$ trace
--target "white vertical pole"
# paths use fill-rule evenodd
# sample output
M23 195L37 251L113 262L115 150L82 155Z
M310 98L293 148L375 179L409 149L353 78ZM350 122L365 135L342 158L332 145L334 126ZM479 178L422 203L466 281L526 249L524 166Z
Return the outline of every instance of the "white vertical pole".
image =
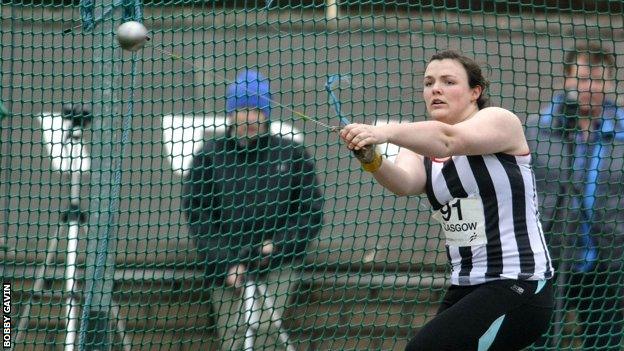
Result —
M256 305L255 301L256 297L256 288L255 283L247 279L244 286L243 295L243 302L245 310L245 316L247 329L246 329L244 345L244 351L253 351L254 340L255 338L260 319L257 315L261 311L255 311Z
M337 19L338 13L338 5L337 0L326 0L326 20L328 21L332 21Z
M70 219L69 225L66 263L65 280L65 292L67 293L66 304L66 335L64 349L66 351L73 351L76 339L78 328L78 320L77 303L74 297L76 289L75 284L76 259L77 255L79 224L77 217L76 219Z

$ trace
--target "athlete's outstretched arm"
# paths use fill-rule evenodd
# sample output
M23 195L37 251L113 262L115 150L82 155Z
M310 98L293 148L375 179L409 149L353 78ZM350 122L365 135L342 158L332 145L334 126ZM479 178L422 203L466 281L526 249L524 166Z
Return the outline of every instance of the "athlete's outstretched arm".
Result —
M349 124L341 132L341 137L347 142L349 149L358 150L365 146L389 142L412 151L417 154L440 158L456 155L478 155L502 152L516 155L529 153L529 151L521 122L516 115L503 108L489 107L479 111L472 117L462 122L452 125L436 121L429 121L400 124L391 124L379 126L373 126L361 124Z

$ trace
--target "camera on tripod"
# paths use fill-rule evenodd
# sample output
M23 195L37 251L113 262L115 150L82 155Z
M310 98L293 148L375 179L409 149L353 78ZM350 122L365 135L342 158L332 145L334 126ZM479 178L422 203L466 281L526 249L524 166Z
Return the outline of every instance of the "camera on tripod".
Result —
M41 126L43 141L51 159L51 169L64 173L74 174L79 177L79 173L90 171L90 158L84 145L82 140L84 131L90 124L93 118L91 110L87 105L79 103L63 104L60 114L57 112L45 112L38 116L36 116Z
M81 128L85 128L90 124L92 120L92 116L90 108L83 104L78 103L74 104L67 104L63 105L62 110L62 118L70 122L71 129Z
M577 120L579 117L579 113L578 92L574 91L567 91L560 109L555 115L560 118L559 125L554 125L555 128L563 128L564 132L568 132L575 129L577 125Z
M61 112L46 112L37 117L42 129L43 141L50 155L52 168L70 180L61 184L69 188L69 203L66 209L61 210L60 219L61 223L54 234L49 237L45 261L36 269L31 298L20 313L20 318L16 339L18 343L25 338L25 334L29 321L33 296L41 296L52 294L46 290L45 280L47 268L57 264L58 246L61 238L65 239L66 247L65 251L64 290L62 295L64 316L65 336L64 351L75 351L78 338L78 331L79 311L81 307L79 295L83 294L83 290L77 286L81 279L78 270L78 246L79 240L88 238L86 222L89 213L81 210L81 188L83 184L82 175L90 170L90 157L83 141L84 130L92 123L93 116L90 108L83 104L76 103L63 105ZM131 351L131 341L125 330L125 322L118 320L115 327L124 351ZM112 316L119 315L119 305L113 301L110 311ZM105 317L93 318L98 321L109 319ZM98 331L108 328L93 328ZM96 337L95 334L86 337Z

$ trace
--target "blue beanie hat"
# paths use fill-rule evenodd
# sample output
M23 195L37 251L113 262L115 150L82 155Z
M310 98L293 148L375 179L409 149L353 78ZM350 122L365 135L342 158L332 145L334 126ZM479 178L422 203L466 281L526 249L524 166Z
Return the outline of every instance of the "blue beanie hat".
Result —
M268 120L270 116L271 106L271 98L269 82L261 73L253 70L245 70L238 74L234 82L227 87L226 96L226 112L228 114L240 109L257 109L262 111Z

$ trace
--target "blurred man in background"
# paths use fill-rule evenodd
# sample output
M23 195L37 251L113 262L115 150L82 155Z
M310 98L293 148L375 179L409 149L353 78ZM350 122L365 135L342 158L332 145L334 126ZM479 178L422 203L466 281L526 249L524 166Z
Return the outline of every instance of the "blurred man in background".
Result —
M208 141L202 151L195 157L191 171L184 187L184 207L188 216L191 234L206 265L206 275L211 291L211 297L223 350L236 350L242 347L246 332L245 309L241 291L247 279L261 279L266 285L265 298L269 298L274 308L262 308L261 324L256 343L263 350L284 348L283 343L278 340L279 332L270 321L282 315L291 289L300 278L294 263L303 257L307 243L321 230L323 198L317 186L314 163L304 149L291 140L270 134L271 98L268 80L256 71L247 70L238 74L234 83L228 86L226 94L227 131L224 136Z
M558 259L559 288L559 318L563 318L562 311L577 309L577 321L581 326L583 350L620 350L624 323L622 304L624 265L624 126L624 109L617 106L611 95L615 90L615 59L612 53L594 44L579 46L566 54L564 65L564 91L557 93L551 103L544 108L539 116L529 118L527 122L527 135L533 155L542 218L553 256ZM555 325L563 321L556 320Z

